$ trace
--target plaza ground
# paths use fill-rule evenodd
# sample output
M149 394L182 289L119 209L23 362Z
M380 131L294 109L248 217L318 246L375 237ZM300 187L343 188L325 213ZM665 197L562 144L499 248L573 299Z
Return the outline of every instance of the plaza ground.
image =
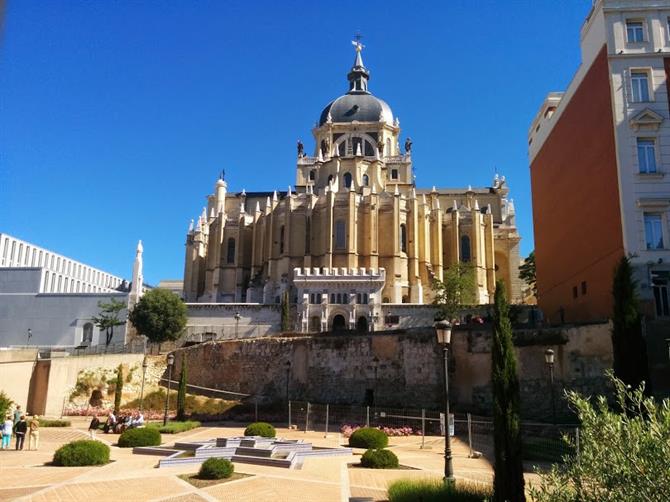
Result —
M377 501L386 501L386 488L391 481L403 478L442 478L444 462L443 457L444 440L439 437L426 437L425 448L421 448L421 436L391 437L388 446L398 455L401 465L409 468L394 470L373 470L349 466L358 463L363 450L355 450L352 456L306 460L302 469L297 470L242 464L235 464L236 472L248 474L252 476L199 489L179 478L180 474L196 473L197 467L185 466L156 469L159 457L133 454L130 449L119 449L115 445L118 435L99 434L98 438L110 444L112 462L104 466L67 468L47 465L58 446L70 441L87 437L88 418L72 417L72 428L42 428L39 451L0 451L0 500L43 501L187 501L219 501L260 502L264 501L345 502L351 497L371 497ZM492 469L490 460L484 457L478 459L468 458L469 448L457 438L453 444L455 473L457 478L480 482L491 483ZM176 440L197 440L243 435L243 427L202 427L176 435L163 435L164 444L170 445ZM336 432L325 438L323 433L298 431L279 427L277 437L306 440L317 446L346 446L346 439Z

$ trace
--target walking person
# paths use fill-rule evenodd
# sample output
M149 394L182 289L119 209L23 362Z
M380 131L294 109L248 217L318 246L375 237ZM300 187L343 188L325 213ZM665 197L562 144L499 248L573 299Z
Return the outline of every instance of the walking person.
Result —
M98 418L96 414L91 421L88 429L91 439L95 439L96 433L99 427L100 423L99 419Z
M32 449L37 450L39 446L39 416L35 415L28 423L28 450Z
M1 436L2 434L1 449L5 450L9 449L10 443L13 427L13 422L11 416L7 415L6 419L0 428Z
M13 419L13 424L14 426L20 421L23 411L22 413L21 406L19 405L17 405L15 412L14 410Z
M28 427L26 420L24 415L21 415L19 421L15 424L14 428L14 432L16 436L16 450L23 450L24 443L25 437Z

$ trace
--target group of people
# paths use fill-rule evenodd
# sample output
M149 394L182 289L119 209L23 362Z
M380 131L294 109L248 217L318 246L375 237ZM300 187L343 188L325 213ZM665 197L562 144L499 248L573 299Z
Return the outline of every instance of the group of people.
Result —
M1 449L5 450L10 449L12 435L16 437L15 450L23 450L26 437L28 435L28 450L32 449L37 450L39 445L39 416L34 416L28 420L19 405L12 414L8 414L0 429L2 437L1 444Z
M144 425L144 417L141 412L137 412L124 416L120 416L117 418L113 411L110 411L103 426L104 433L122 433L128 429L143 427ZM101 423L97 415L91 420L88 431L92 439L94 438L96 433L99 429Z

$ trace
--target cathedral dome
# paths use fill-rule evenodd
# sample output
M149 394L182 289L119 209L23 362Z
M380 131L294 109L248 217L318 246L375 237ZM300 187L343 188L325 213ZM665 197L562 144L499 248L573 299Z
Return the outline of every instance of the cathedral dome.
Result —
M319 126L329 122L336 123L345 123L354 121L367 122L377 122L382 121L390 125L393 125L393 112L386 102L372 95L368 90L368 81L370 76L362 61L361 52L363 46L358 42L354 42L356 50L356 58L353 66L348 75L349 85L349 92L328 104L321 113L319 121Z

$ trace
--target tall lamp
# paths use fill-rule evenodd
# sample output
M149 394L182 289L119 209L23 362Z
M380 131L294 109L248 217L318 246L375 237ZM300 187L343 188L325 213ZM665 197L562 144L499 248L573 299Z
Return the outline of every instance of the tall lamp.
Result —
M444 385L445 395L445 442L444 457L445 461L444 466L444 482L454 482L452 455L449 431L449 418L450 414L449 399L449 389L448 354L449 346L451 341L452 327L448 321L443 320L435 323L435 327L437 338L437 342L442 346L443 352Z
M168 375L168 382L164 413L163 426L167 425L168 414L169 402L169 393L171 389L171 382L172 370L174 363L175 358L173 353L169 353L167 357Z
M145 353L142 364L142 379L141 388L140 401L139 410L141 414L143 411L143 403L144 391L146 372L148 366L147 357Z
M552 418L553 424L556 424L556 414L554 392L554 363L555 353L551 348L547 348L544 354L545 356L545 362L549 369L550 376L551 396Z

